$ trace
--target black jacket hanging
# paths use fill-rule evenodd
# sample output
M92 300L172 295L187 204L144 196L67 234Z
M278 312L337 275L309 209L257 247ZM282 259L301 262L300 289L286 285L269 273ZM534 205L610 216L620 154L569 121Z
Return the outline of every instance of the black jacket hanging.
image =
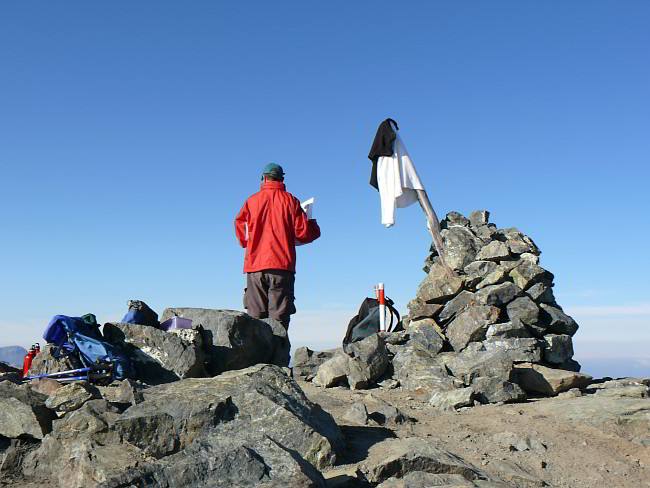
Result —
M390 121L394 124L397 130L400 130L397 124L392 118L387 118L379 126L368 157L372 162L372 169L369 184L378 190L377 173L377 163L380 156L393 156L393 143L397 137L391 126Z

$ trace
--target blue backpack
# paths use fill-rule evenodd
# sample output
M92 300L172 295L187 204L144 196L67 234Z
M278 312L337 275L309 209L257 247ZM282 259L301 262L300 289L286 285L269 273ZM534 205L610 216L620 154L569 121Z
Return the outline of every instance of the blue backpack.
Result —
M120 380L127 378L136 378L130 361L124 353L115 346L104 341L95 318L94 314L88 314L81 317L73 317L58 315L51 320L42 337L49 343L54 344L57 348L53 356L58 357L73 354L79 357L84 366L91 367L99 362L110 361L113 368L113 379Z

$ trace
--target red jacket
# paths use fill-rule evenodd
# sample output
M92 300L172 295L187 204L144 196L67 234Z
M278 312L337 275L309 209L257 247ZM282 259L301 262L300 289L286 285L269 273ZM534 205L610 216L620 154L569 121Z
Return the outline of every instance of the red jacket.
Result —
M301 207L298 199L286 191L284 183L272 181L267 181L261 185L261 190L248 198L242 207L234 222L236 236L241 246L247 248L244 267L244 272L253 272L270 269L277 269L295 272L296 257L295 248L296 238L302 243L308 243L320 237L320 229L315 220L309 220Z

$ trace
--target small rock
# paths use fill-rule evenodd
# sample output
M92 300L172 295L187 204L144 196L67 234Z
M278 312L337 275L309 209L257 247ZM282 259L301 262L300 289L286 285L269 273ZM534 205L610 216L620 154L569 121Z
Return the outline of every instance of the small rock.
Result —
M434 392L429 401L430 405L440 410L449 410L456 409L467 406L473 406L474 392L473 388L468 387L466 388L461 388L453 390Z
M61 416L67 413L78 409L85 403L90 400L101 398L101 394L97 387L85 381L77 381L61 387L55 391L52 395L48 397L45 403L46 406Z

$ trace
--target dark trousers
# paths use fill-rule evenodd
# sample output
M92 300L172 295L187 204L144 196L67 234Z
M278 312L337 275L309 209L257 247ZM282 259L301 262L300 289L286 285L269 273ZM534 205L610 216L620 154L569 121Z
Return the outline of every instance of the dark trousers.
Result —
M265 318L269 317L277 320L288 330L290 315L296 312L294 301L294 293L295 273L284 270L264 270L247 274L247 287L244 294L244 306L247 310L249 315L255 318Z

